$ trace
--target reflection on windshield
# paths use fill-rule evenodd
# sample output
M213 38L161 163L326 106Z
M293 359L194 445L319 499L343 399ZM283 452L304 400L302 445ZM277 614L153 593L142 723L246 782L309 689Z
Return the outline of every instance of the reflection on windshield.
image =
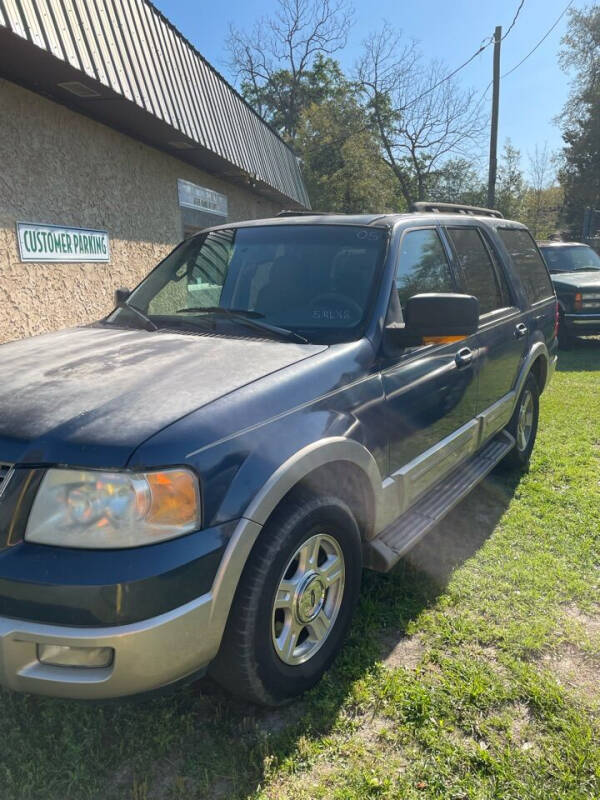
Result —
M600 256L590 246L578 246L542 247L541 251L551 272L560 272L590 270L600 270Z
M344 225L281 225L221 229L206 233L183 243L154 270L130 296L130 302L149 316L157 325L206 325L207 316L235 323L234 315L219 314L211 309L227 309L290 331L301 332L311 339L351 340L362 325L385 253L388 233L386 229Z

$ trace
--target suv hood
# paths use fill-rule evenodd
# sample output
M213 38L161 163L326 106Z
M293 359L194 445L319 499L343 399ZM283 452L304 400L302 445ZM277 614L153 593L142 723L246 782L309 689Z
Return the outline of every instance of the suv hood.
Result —
M600 271L592 271L586 271L559 273L551 274L552 283L556 286L574 290L577 289L596 288L600 288Z
M113 329L102 325L73 329L4 344L0 348L0 462L57 463L81 466L122 467L137 446L166 426L195 410L239 388L324 350L325 346L156 331Z

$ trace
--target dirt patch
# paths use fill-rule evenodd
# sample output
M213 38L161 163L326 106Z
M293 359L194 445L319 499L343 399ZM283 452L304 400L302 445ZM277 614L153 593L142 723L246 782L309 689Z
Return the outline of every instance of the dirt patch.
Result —
M329 784L334 785L340 768L339 763L332 763L323 758L318 759L306 770L296 771L291 775L281 775L266 784L261 795L270 800L312 800L316 797L322 798L330 796L326 788Z
M600 707L598 688L600 677L600 661L596 658L589 657L573 646L568 646L558 652L546 654L541 660L541 665L550 671L558 682L567 689L573 691L589 706Z
M509 714L511 719L510 730L510 737L515 746L526 752L532 750L537 753L537 747L534 742L536 734L533 719L530 711L527 705L523 703L515 703L509 710Z
M382 643L384 651L386 654L382 659L383 664L390 669L395 669L402 667L408 670L415 670L422 660L426 649L420 638L416 636L404 637L399 640L396 637L386 636Z
M356 737L368 748L380 748L382 739L393 724L390 720L373 714L368 714L355 732Z
M590 614L584 613L576 605L571 605L566 608L567 617L578 625L582 627L587 635L592 638L600 637L600 608L594 609L594 613Z
M297 724L304 714L305 709L301 701L281 708L272 710L265 710L255 709L256 719L256 727L268 734L275 735L289 727Z

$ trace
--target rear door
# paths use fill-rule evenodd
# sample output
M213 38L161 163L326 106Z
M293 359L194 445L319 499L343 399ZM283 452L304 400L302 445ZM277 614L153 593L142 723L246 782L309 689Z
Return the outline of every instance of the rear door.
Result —
M496 230L498 236L510 256L514 270L522 286L526 301L522 320L527 328L530 343L537 341L545 342L550 352L554 352L555 344L554 335L556 300L554 289L545 263L530 232L524 228L498 226Z
M449 225L444 229L453 250L459 290L477 297L480 303L480 322L477 336L478 366L477 412L483 416L484 422L483 436L487 438L505 425L510 420L514 397L512 392L528 348L528 328L517 298L512 292L499 258L483 226L473 225Z

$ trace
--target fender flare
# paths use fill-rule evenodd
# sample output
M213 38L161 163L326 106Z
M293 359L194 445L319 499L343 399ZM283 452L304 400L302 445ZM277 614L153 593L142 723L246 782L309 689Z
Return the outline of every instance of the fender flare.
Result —
M532 346L527 355L519 373L515 386L515 396L513 410L516 406L523 387L534 363L540 357L544 359L546 368L546 378L544 387L540 386L540 394L547 384L550 373L550 355L545 342L537 341Z
M211 590L210 631L206 633L210 636L214 656L218 650L238 583L256 541L270 515L291 488L317 468L336 462L347 461L362 469L370 481L374 494L374 507L377 525L383 509L382 498L382 478L374 458L367 448L358 442L341 437L327 437L304 447L278 467L251 502L244 515L239 521L225 551Z
M382 478L374 458L365 446L355 441L341 437L327 437L304 447L278 467L251 502L244 515L248 519L263 525L286 494L299 482L316 469L335 462L345 461L353 464L361 469L369 480L374 496L376 515L382 489Z

